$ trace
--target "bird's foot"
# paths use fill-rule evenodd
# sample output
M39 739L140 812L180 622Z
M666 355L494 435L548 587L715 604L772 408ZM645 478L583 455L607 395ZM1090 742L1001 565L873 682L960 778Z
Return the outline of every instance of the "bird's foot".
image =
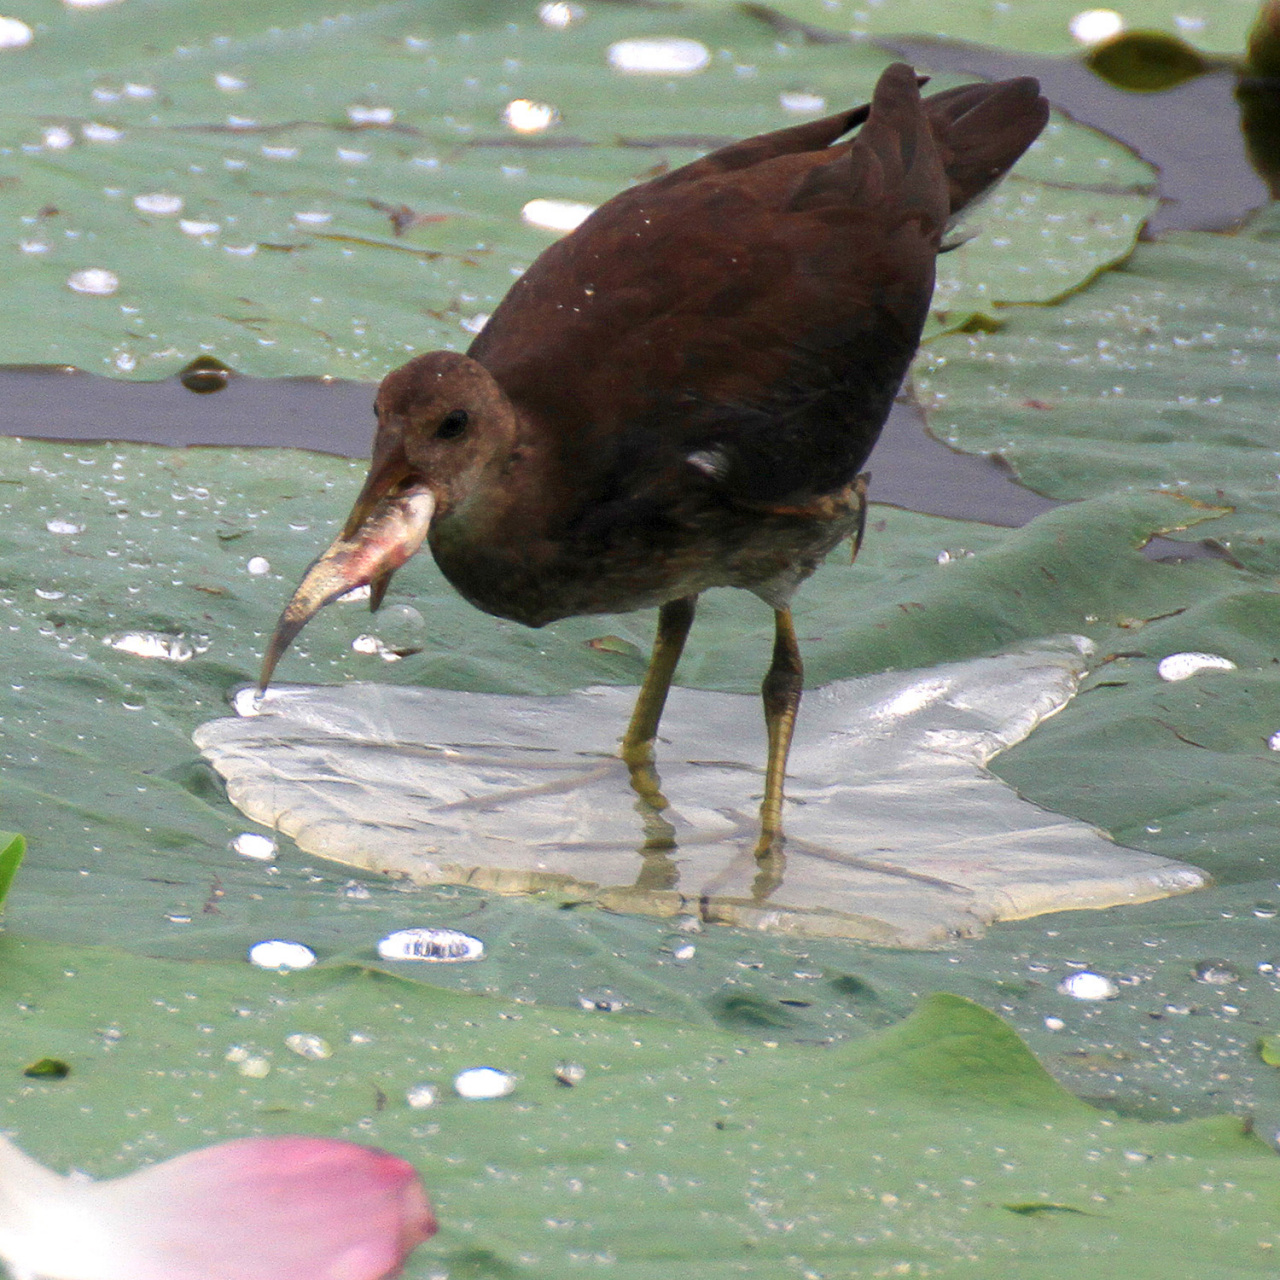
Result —
M661 782L653 759L652 744L644 744L639 748L629 748L624 744L621 755L629 770L631 786L644 805L656 815L669 808L669 803L661 789Z
M782 885L786 864L784 849L786 840L781 830L765 828L761 832L754 850L758 869L752 885L752 897L755 902L760 903L767 899Z

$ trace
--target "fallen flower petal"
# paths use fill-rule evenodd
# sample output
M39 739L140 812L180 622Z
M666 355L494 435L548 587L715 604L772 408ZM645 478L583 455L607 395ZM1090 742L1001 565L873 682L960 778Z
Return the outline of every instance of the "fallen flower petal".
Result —
M108 1181L55 1175L0 1136L0 1254L15 1280L386 1280L399 1274L407 1255L437 1229L429 1202L412 1165L388 1153L345 1141L301 1136L244 1138L198 1150Z

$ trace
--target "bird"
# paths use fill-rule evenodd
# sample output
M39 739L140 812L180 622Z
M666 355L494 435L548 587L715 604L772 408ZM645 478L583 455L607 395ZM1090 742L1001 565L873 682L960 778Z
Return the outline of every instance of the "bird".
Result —
M747 589L774 611L774 646L762 688L767 747L756 857L782 856L785 770L803 686L803 665L791 613L793 592L843 540L861 543L867 500L865 465L917 349L934 290L935 263L959 214L997 183L1045 127L1049 109L1034 78L970 84L922 97L915 69L898 62L882 71L868 105L733 143L617 194L541 254L506 294L466 351L421 354L383 378L375 398L377 425L369 471L340 535L303 575L266 649L259 685L263 693L288 643L322 606L364 584L376 610L395 571L426 542L446 580L477 609L536 628L569 616L659 608L655 644L619 753L642 800L658 813L665 807L653 754L661 716L700 594L718 586Z

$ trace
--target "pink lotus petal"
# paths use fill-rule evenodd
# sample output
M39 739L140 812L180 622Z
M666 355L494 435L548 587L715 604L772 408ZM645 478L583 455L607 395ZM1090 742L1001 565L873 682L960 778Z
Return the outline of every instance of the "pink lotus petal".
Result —
M430 1206L412 1165L386 1152L338 1140L291 1136L241 1139L202 1149L106 1182L57 1177L0 1137L0 1254L18 1280L338 1280L383 1280L398 1275L408 1254L436 1230Z

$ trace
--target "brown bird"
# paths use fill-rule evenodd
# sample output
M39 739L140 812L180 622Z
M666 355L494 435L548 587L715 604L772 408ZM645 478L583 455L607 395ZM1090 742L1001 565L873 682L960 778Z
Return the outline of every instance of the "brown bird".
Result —
M281 617L263 662L262 689L291 639L322 606L357 585L370 584L376 610L392 573L427 540L442 573L467 600L486 612L536 627L567 616L660 607L655 647L621 750L638 793L663 808L652 744L700 592L729 585L752 591L775 611L776 639L763 691L768 744L758 855L781 848L783 783L804 676L789 606L794 591L840 541L861 538L865 508L864 465L916 350L932 295L936 257L951 219L999 180L1042 130L1049 111L1032 78L966 86L921 99L914 70L897 63L882 73L870 105L731 145L614 197L542 254L506 295L465 355L441 351L417 357L385 377L376 396L377 429L371 468L342 534L310 568Z

